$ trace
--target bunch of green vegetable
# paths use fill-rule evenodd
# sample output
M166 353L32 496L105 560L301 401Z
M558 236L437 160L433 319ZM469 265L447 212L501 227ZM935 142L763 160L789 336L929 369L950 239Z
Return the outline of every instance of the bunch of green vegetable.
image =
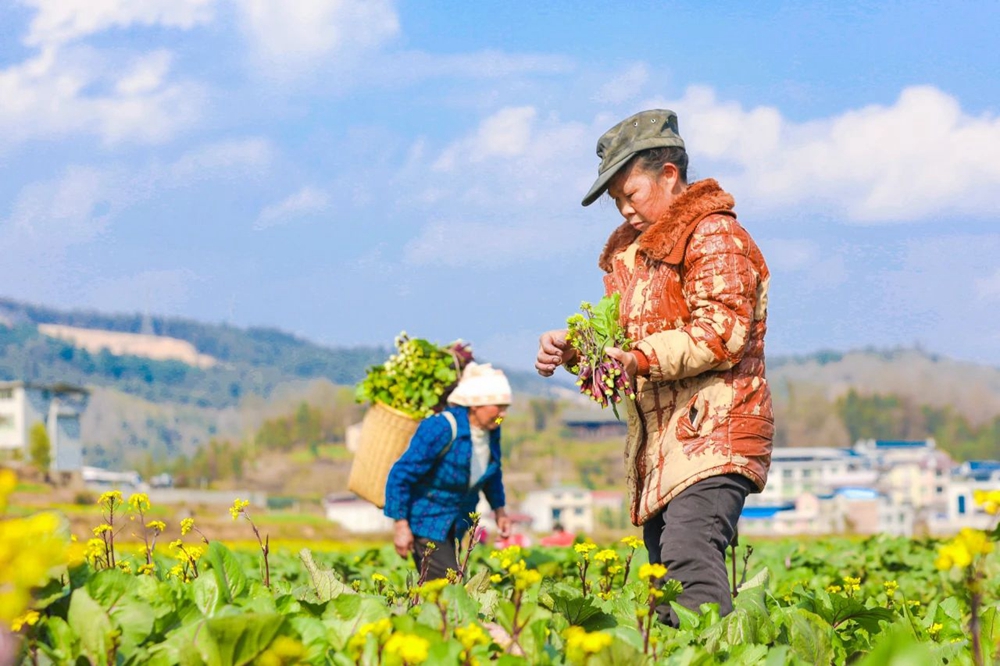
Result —
M621 363L607 355L606 349L613 346L627 351L631 344L619 322L620 295L615 293L604 297L595 306L585 301L580 305L581 313L576 313L567 319L568 332L567 339L577 353L575 364L569 369L578 376L577 384L582 392L589 396L603 407L611 406L618 417L617 405L624 396L634 400L634 391Z
M444 408L447 396L457 383L466 364L474 359L469 343L458 340L446 346L440 346L421 338L411 338L403 331L395 340L397 352L382 364L369 367L365 377L356 389L357 402L381 403L417 418L428 417Z

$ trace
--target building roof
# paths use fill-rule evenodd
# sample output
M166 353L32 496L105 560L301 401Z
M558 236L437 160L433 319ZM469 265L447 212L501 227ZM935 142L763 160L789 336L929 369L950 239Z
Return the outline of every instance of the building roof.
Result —
M847 487L837 489L834 493L835 495L849 499L863 500L878 499L881 494L876 490L871 488L857 487Z
M788 503L787 504L775 505L745 506L740 517L752 520L757 519L764 519L771 518L780 512L794 510L794 504Z
M82 386L70 384L65 382L57 382L49 384L18 380L11 381L0 381L0 388L27 388L45 390L47 389L56 393L72 393L70 392L89 394L91 390Z

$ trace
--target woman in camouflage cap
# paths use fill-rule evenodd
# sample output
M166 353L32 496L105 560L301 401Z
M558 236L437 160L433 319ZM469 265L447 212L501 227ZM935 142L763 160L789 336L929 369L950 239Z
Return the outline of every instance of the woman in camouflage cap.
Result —
M685 589L677 601L695 611L704 603L717 603L723 616L733 609L724 553L732 541L747 494L763 490L770 462L773 422L770 393L765 376L764 349L769 271L758 247L736 218L733 198L711 179L687 183L688 158L672 110L649 110L623 120L600 138L596 151L601 160L598 177L582 203L587 206L607 191L625 221L612 233L599 260L607 292L621 294L620 320L633 344L631 350L608 349L608 354L622 363L635 386L636 400L627 402L628 426L625 459L632 522L641 527L651 563L661 563ZM542 334L535 368L546 377L558 367L572 365L576 353L567 342L565 329ZM676 613L667 605L660 609L660 619L677 627Z

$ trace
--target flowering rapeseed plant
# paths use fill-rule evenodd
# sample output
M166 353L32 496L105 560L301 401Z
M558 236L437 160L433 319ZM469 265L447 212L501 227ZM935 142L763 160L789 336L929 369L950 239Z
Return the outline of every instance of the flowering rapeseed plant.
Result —
M573 625L566 629L564 636L566 644L566 655L569 662L575 664L585 664L591 656L600 652L611 645L613 639L610 635L599 632L593 632L589 633L579 626Z

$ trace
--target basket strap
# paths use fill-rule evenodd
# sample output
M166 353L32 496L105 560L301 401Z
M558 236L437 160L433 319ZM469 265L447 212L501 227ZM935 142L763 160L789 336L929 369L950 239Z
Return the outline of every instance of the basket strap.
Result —
M454 415L449 412L445 411L441 413L449 422L452 433L451 439L446 447L444 447L437 457L438 459L442 458L449 451L457 436L457 423Z

